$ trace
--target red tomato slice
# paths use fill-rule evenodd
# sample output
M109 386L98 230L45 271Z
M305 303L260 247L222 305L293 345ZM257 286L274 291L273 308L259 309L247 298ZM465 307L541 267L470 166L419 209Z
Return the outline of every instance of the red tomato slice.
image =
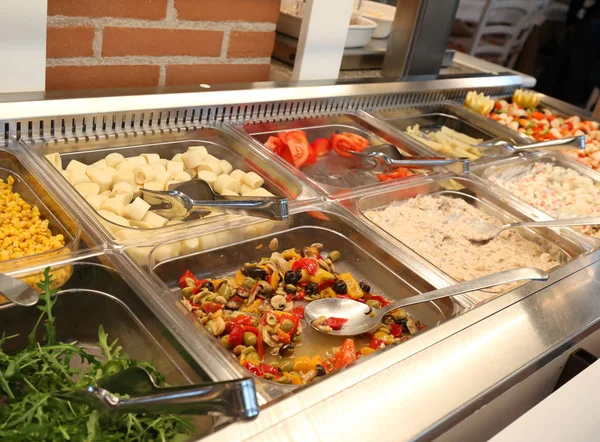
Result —
M334 355L333 359L334 369L340 369L353 362L356 360L356 352L355 345L353 339L346 339L338 352Z
M306 162L308 158L310 153L309 144L306 135L303 131L291 131L287 132L285 137L292 157L294 165L299 168Z
M279 155L283 148L284 148L284 144L280 138L271 136L264 144L268 148L275 153Z
M311 165L316 163L317 157L317 153L315 149L311 146L309 146L309 154L307 159L304 165Z
M354 156L348 152L349 150L354 151L358 151L363 150L357 146L355 142L349 138L343 135L338 134L334 134L331 138L332 147L335 152L344 157L350 158Z
M280 156L287 162L293 166L295 166L293 158L289 148L287 145L283 145L282 149L279 153Z
M317 157L323 156L327 154L332 148L330 140L326 138L318 138L311 143L311 146L316 152Z
M341 134L349 138L357 144L355 145L362 147L362 149L361 150L369 146L369 141L365 138L357 134L349 132L344 132Z

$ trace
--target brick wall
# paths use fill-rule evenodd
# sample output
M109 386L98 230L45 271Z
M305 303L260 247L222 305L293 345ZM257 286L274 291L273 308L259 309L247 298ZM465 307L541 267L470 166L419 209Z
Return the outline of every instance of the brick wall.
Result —
M266 81L269 75L270 59L274 44L275 24L278 18L280 0L48 0L47 58L46 89L51 90L184 85L207 83Z

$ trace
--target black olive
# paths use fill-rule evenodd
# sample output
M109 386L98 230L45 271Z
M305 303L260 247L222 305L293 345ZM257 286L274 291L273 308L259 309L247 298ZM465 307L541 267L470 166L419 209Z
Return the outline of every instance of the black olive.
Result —
M410 333L410 331L407 324L408 319L407 318L403 318L398 321L396 321L397 324L401 326L404 332Z
M346 294L347 292L347 287L346 283L342 280L337 279L339 280L336 280L332 287L334 291L338 294Z
M205 281L201 286L200 288L202 289L205 288L212 292L214 292L214 284L210 281Z
M285 274L284 278L284 282L287 284L297 284L299 280L301 277L301 272L300 274L300 278L298 278L298 274L296 272L292 271L287 271Z
M279 350L279 354L284 357L289 357L293 355L294 347L291 343L286 343L281 346Z
M315 283L311 282L306 285L305 290L304 290L307 295L314 295L319 293L319 287L317 283Z
M362 281L359 284L360 288L364 291L362 292L369 293L371 289L371 288L369 284Z
M318 376L322 376L326 375L326 372L323 366L319 364L317 364L316 367L316 375Z
M249 294L248 290L245 287L239 286L236 289L236 294L242 298L248 298Z
M258 267L253 266L255 267L248 267L242 270L242 272L245 276L256 279L266 280L267 278L267 273L265 269Z

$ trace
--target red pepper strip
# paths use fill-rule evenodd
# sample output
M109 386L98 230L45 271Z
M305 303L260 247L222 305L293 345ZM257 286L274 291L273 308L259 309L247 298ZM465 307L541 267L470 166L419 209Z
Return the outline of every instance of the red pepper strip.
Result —
M345 318L340 318L330 317L325 320L326 324L334 330L340 330L344 324L349 320Z
M381 296L377 295L371 295L369 299L380 301L381 307L385 307L386 305L390 304L391 301L388 300Z
M294 297L293 296L293 300L298 301L302 301L306 295L307 294L303 291L298 291Z
M225 307L221 304L215 303L208 301L210 302L206 302L202 307L202 310L206 313L213 313Z
M253 318L249 316L243 315L242 315L233 319L232 322L236 324L251 326Z
M262 374L264 374L268 373L274 376L279 377L279 370L271 365L263 363L261 363L259 367L260 370Z
M241 365L253 374L260 377L263 377L263 374L259 368L253 364L249 362L245 362Z
M369 347L376 350L381 348L385 347L385 341L380 339L374 339L376 338L372 339L369 345Z
M207 279L203 279L197 282L195 287L192 291L192 295L193 293L194 295L200 292L203 284L208 281Z
M303 319L304 317L304 313L305 307L301 305L293 308L290 312L292 314L298 317Z
M261 361L264 357L264 348L263 343L262 336L260 332L256 327L252 326L243 326L243 330L246 331L250 332L255 334L257 338L257 351L260 359Z
M402 334L402 328L400 325L393 323L392 322L389 326L391 335L397 338L401 336Z
M234 324L232 329L229 335L229 343L232 348L234 348L237 346L242 344L243 341L244 325Z
M335 280L328 280L330 281L325 281L318 284L318 288L319 292L326 289L327 288L331 287L335 282Z
M294 295L292 294L288 294L286 298L286 301L289 302L293 300L294 299Z
M179 284L181 288L186 288L187 284L186 279L190 278L194 280L195 287L196 286L198 286L200 281L196 278L196 277L190 270L186 270L180 278L179 280Z
M423 330L423 329L427 328L427 326L423 324L421 324L419 330Z

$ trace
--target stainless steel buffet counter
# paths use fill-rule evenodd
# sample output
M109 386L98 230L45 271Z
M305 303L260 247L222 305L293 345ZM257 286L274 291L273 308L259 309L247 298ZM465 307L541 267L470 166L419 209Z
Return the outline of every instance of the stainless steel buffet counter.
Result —
M459 105L468 91L477 90L497 97L510 95L519 85L519 77L501 75L406 83L313 83L293 85L259 84L227 88L92 92L81 96L25 95L0 97L0 140L8 154L17 156L53 200L51 210L72 236L82 238L65 254L20 259L3 271L16 276L28 275L50 265L55 267L76 266L71 288L93 290L80 274L80 261L99 261L120 276L119 283L138 294L135 302L128 293L127 302L143 304L151 313L150 331L160 342L173 341L175 360L184 359L186 378L234 379L249 374L182 305L174 283L183 269L192 267L199 273L225 273L246 261L230 262L223 258L257 250L273 236L294 243L317 240L349 251L347 261L383 288L402 287L399 297L453 284L454 280L402 243L370 223L362 211L423 193L462 190L478 205L507 219L547 219L543 213L486 181L485 171L497 164L544 159L548 155L533 153L523 158L492 157L479 160L469 176L459 176L443 168L398 181L379 182L372 179L335 185L318 170L308 176L272 155L261 143L273 132L295 127L322 137L349 128L380 142L392 142L410 155L432 152L403 133L402 117L421 118L435 114L472 128L484 137L524 138L487 119L472 117ZM390 346L314 383L289 387L255 377L262 409L255 421L229 424L204 440L353 440L375 438L382 440L435 439L599 329L600 305L595 299L600 256L595 239L569 229L547 231L530 230L527 238L542 237L558 246L562 259L546 283L529 283L494 299L484 294L465 295L415 309L415 313L429 328L401 345ZM159 154L166 162L189 146L214 143L213 155L222 155L237 168L252 170L264 176L270 191L290 197L290 221L267 222L240 216L215 217L157 228L142 226L122 232L104 218L43 155L58 154L63 167L74 158L88 165L112 153Z

